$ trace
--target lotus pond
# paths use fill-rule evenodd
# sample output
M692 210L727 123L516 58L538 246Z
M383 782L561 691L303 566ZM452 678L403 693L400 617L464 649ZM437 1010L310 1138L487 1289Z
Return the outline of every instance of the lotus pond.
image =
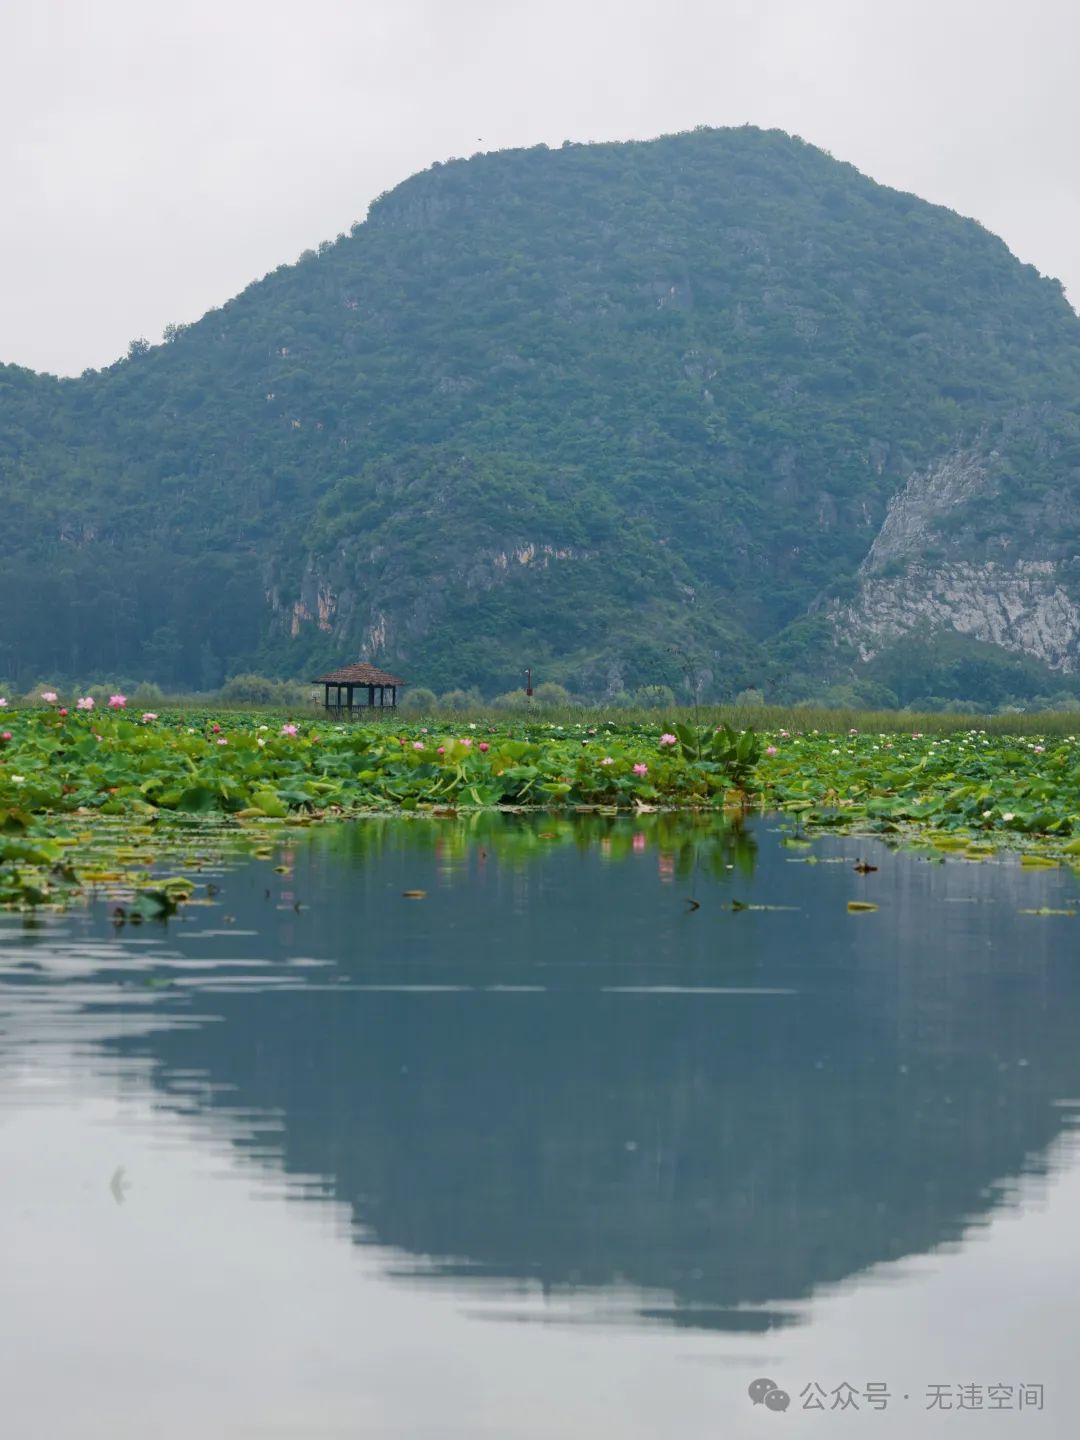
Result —
M286 827L377 812L436 816L504 807L615 814L664 810L734 813L776 810L790 817L793 839L827 830L876 835L980 860L1002 846L1020 847L1028 864L1080 863L1080 750L1073 734L1004 736L975 729L933 734L735 731L685 723L409 723L338 724L254 713L71 713L56 708L6 712L0 734L0 905L58 905L89 889L117 887L151 916L171 909L193 892L186 869L211 855L260 852Z

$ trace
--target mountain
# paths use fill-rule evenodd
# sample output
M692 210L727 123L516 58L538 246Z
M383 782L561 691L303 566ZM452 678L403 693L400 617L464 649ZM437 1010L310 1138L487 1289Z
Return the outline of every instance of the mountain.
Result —
M787 699L852 674L882 685L1069 688L1080 665L1080 322L1061 291L976 223L880 185L795 137L748 128L691 132L642 143L535 147L437 164L374 201L366 220L154 346L136 340L121 362L67 381L0 366L0 474L6 522L0 535L0 672L16 684L47 676L153 678L166 685L212 685L241 669L298 674L363 656L422 684L507 689L524 669L596 695L694 676L707 696L725 697L752 683Z

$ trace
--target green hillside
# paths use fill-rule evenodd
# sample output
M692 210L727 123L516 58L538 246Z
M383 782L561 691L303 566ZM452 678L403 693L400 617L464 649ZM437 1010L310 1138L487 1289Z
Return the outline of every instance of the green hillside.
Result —
M167 685L210 685L250 667L290 674L361 655L434 687L509 688L525 666L593 695L678 677L681 651L691 656L707 695L722 698L753 682L779 692L853 663L829 620L829 596L850 599L891 498L914 473L965 446L991 451L1007 478L981 506L983 527L1054 524L1056 544L1080 488L1080 324L1057 283L1041 277L978 224L878 184L782 132L702 130L645 143L540 147L439 164L376 200L365 223L258 282L216 311L104 370L63 382L0 366L0 469L5 521L0 536L0 677L141 675Z

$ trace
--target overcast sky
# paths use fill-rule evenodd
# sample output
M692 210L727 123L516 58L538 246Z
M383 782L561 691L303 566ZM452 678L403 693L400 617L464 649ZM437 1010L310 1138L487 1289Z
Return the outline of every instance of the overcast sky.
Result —
M799 134L878 179L974 216L1003 237L1018 256L1064 281L1075 304L1080 298L1080 91L1074 72L1080 45L1080 5L1068 0L545 0L0 0L0 359L65 374L112 362L136 335L157 341L165 323L193 320L264 273L362 218L372 197L438 158L534 143L647 137L700 124L777 126Z

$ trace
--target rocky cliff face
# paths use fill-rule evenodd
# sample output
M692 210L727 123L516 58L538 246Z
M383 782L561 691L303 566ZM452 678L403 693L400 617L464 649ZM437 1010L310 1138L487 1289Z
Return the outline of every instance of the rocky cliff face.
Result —
M855 645L860 660L871 660L890 642L918 629L934 632L951 629L963 635L1036 658L1050 667L1068 673L1080 669L1080 609L1060 582L1057 565L1051 561L1019 561L1012 565L990 561L979 564L964 562L935 566L912 563L899 578L866 577L856 603L836 611L837 636Z
M367 555L361 564L346 546L328 556L309 556L300 584L299 598L286 605L275 588L268 595L280 628L295 638L305 625L315 625L345 650L357 652L359 658L377 663L394 654L407 657L446 613L449 595L459 591L475 595L521 581L556 566L585 563L596 558L592 550L529 539L509 548L487 548L448 559L439 574L418 580L406 566L383 554Z
M853 646L860 660L868 662L894 641L914 631L933 633L947 630L1030 657L1066 674L1080 669L1080 609L1076 582L1080 559L1061 538L1068 533L1069 492L1066 483L1024 506L1023 524L1017 525L1006 504L1012 471L996 448L956 450L911 478L889 505L886 517L859 571L859 590L853 602L834 605L832 616L836 641Z

